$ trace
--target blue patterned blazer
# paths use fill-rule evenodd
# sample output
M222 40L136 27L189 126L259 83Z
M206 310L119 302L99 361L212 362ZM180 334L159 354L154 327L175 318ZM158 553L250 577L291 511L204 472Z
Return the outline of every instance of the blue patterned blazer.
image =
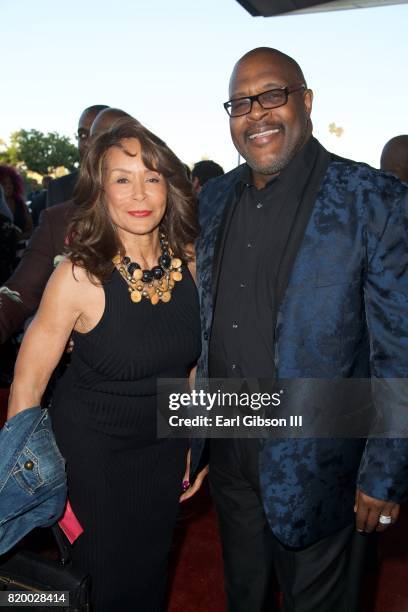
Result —
M340 158L332 158L323 178L280 305L275 332L275 367L278 378L408 378L408 253L407 228L408 187L393 177L363 164ZM352 522L356 486L374 498L401 502L408 494L408 439L274 439L264 441L259 459L260 479L265 512L273 533L287 546L304 547ZM201 306L202 338L203 349L197 371L197 378L208 378L208 351L214 304L214 252L225 208L232 204L240 170L236 169L207 183L200 194L200 213L201 235L197 243L197 277ZM195 441L197 457L201 442Z

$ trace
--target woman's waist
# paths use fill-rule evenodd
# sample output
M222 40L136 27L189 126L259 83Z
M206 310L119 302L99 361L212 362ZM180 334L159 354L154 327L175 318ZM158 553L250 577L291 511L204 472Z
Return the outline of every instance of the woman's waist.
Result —
M120 379L108 378L92 371L84 372L78 372L72 364L68 368L57 384L56 393L60 391L78 393L85 398L93 396L97 397L101 402L105 396L110 399L113 397L123 398L124 401L138 399L153 399L157 397L176 392L184 392L187 388L187 379L184 372L177 372L175 376L165 373L161 376L152 376L144 378L134 379Z

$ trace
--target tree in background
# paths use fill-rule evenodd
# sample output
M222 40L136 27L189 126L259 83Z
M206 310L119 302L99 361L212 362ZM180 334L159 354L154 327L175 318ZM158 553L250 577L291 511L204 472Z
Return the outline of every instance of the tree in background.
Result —
M0 152L0 163L6 163L19 168L26 172L35 172L42 176L53 173L57 168L63 166L70 172L77 167L79 160L77 147L66 136L62 136L55 132L45 134L37 130L34 129L30 130L22 130L12 133L10 140L10 145L6 148L3 146Z

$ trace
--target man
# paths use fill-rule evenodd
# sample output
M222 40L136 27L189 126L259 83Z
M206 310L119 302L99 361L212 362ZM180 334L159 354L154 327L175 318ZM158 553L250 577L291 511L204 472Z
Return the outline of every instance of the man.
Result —
M408 182L408 135L401 135L393 138L387 142L382 151L380 165L381 169L387 172L390 172L399 178L402 182Z
M50 182L47 193L47 208L60 203L65 202L71 199L78 176L78 170L66 175L58 178ZM103 110L109 108L107 105L94 105L85 109L79 118L77 134L78 144L78 149L81 161L88 145L91 126L97 115Z
M0 344L5 342L11 335L20 329L26 319L33 314L38 307L46 284L58 261L58 257L62 255L65 247L66 230L74 210L74 204L72 199L44 210L40 217L40 223L36 229L17 269L0 291ZM120 118L129 116L126 112L119 109L108 109L110 112L98 129L93 129L92 137L109 128L112 122ZM87 126L88 134L92 126Z
M47 204L47 195L49 186L52 181L52 176L47 175L42 178L42 189L35 192L29 197L30 203L29 205L33 222L33 227L35 228L38 226L40 214L46 208Z
M235 66L230 81L230 99L226 104L233 143L247 163L208 184L200 193L200 222L202 233L197 245L197 278L201 301L203 350L197 369L197 378L316 379L369 378L404 378L408 376L407 239L402 225L407 203L407 188L395 179L364 165L330 155L312 136L311 116L313 95L298 64L285 54L270 48L258 48L244 55ZM277 438L263 440L227 439L210 441L210 482L219 520L224 559L226 588L229 612L269 612L272 608L270 581L273 565L284 593L284 612L340 612L358 610L357 592L363 536L356 532L382 531L397 519L400 500L406 495L408 455L406 442L396 439L287 439ZM311 389L303 399L305 407L322 400ZM287 414L302 414L302 406L295 404ZM354 583L347 578L347 566L353 568ZM334 411L332 404L323 408Z
M224 171L222 167L218 164L212 160L203 160L196 163L193 168L192 173L192 181L194 192L198 195L203 187L207 181L213 178L224 175Z

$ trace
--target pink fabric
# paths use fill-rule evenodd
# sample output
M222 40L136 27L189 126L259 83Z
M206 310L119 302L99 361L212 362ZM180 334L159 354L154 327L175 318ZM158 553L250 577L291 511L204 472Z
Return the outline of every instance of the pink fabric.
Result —
M71 544L73 544L79 536L83 533L83 529L74 513L68 499L66 506L65 511L63 516L59 522L59 525L62 530Z

